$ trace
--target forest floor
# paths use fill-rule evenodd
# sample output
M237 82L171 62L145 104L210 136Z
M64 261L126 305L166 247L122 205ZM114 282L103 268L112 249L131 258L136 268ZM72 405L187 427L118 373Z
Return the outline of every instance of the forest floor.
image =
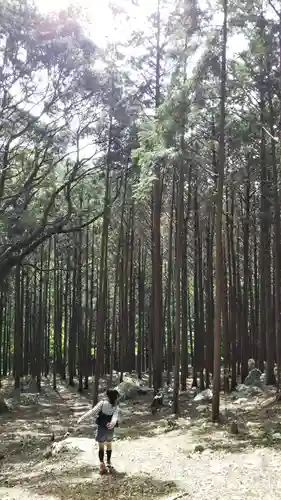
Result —
M181 417L174 422L168 408L152 416L150 410L151 395L139 397L136 401L121 403L122 422L116 433L113 455L117 474L99 477L97 452L93 438L94 430L90 421L77 428L77 419L90 405L90 397L78 395L76 391L67 387L62 382L55 393L45 379L41 396L23 393L18 403L14 398L12 411L0 416L0 500L145 500L188 498L192 500L239 500L246 498L269 500L280 499L281 483L281 406L274 399L273 389L268 389L264 394L234 400L232 396L222 397L221 407L223 424L213 425L210 420L210 404L194 405L190 390L180 395ZM65 451L52 456L48 451L52 444L52 432L61 444L65 443ZM13 381L4 382L4 391L8 395ZM235 421L238 425L238 433L232 428ZM63 440L65 432L69 432L69 437Z

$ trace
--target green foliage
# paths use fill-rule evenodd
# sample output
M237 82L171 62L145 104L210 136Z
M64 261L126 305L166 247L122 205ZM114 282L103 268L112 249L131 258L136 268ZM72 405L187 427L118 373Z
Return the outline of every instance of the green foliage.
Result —
M143 328L146 337L150 330L154 264L151 257L153 242L151 218L153 187L161 187L160 220L163 297L157 298L165 310L164 335L168 330L167 316L174 323L176 232L178 218L179 171L184 172L182 246L186 252L187 284L191 314L189 338L196 339L195 303L194 275L202 274L200 341L207 324L209 311L207 252L208 237L214 247L214 215L217 169L220 161L221 47L220 2L214 6L214 12L200 10L196 2L160 2L160 8L146 20L149 27L133 33L130 42L130 53L122 44L110 43L103 53L85 36L79 20L71 9L49 17L41 15L32 3L11 0L0 2L0 55L2 61L0 135L1 170L0 177L0 277L20 262L31 267L26 274L31 281L41 273L50 280L47 287L51 312L50 349L54 352L54 308L59 309L56 292L70 310L69 325L84 321L87 308L91 310L90 344L100 333L109 344L118 329L118 342L123 343L129 338L128 330ZM272 137L278 134L280 114L280 72L279 21L261 9L261 4L248 1L229 4L229 49L227 53L227 82L225 141L224 234L224 261L232 260L225 272L225 286L228 292L238 286L239 304L244 298L245 273L243 247L245 220L250 224L250 251L261 241L261 231L256 228L260 215L271 223L268 235L274 236L273 215L273 165L276 158L280 177L280 145ZM265 162L267 171L263 184L268 181L269 213L259 208L264 201L260 179ZM231 45L236 29L245 38L245 44L240 51ZM13 275L12 284L5 306L14 304L16 289ZM251 185L250 201L251 211L246 217L246 179ZM142 316L138 310L140 279L144 279ZM39 292L32 289L33 315L38 310ZM62 345L69 331L62 320L60 335ZM252 300L259 285L251 275ZM108 325L102 325L101 311L109 313ZM237 276L233 277L232 259L236 259ZM261 138L265 141L265 160L261 153ZM70 292L65 300L66 275ZM99 352L90 345L89 351L93 356ZM216 278L211 268L214 292ZM254 268L251 256L247 267ZM275 254L272 247L267 255Z
M176 159L176 151L174 148L166 146L163 131L164 126L159 119L152 121L148 121L143 123L139 133L139 139L140 147L133 151L133 160L139 169L139 176L138 180L133 187L133 195L136 200L141 201L145 201L151 192L151 190L153 183L156 178L155 173L155 168L160 168L163 172L166 166L173 166L173 163Z

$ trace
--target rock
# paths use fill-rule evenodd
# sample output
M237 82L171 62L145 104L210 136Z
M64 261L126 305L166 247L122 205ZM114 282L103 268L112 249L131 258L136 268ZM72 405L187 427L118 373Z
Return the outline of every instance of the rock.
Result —
M251 370L245 380L245 385L248 386L259 386L261 383L260 379L262 374L262 373L259 369L255 368Z
M140 395L149 394L147 393L152 392L154 391L150 387L144 386L142 381L140 381L137 377L127 375L129 376L124 377L123 382L120 382L120 383L116 388L120 395L120 399L121 401L125 401L129 399L135 399Z
M170 419L168 419L167 422L167 426L165 430L163 431L166 433L170 431L172 431L179 428L180 427L177 421Z
M239 393L247 391L249 391L249 387L244 384L237 384L235 391L235 392L239 392Z
M0 414L6 413L11 411L12 409L11 405L2 397L0 395Z
M233 391L232 396L233 399L241 399L248 398L252 396L258 396L263 394L263 392L261 388L256 386L248 386L244 384L238 384L235 391Z
M266 373L262 373L260 377L260 381L263 385L267 385L267 377Z
M211 389L208 388L196 395L194 399L195 402L200 402L204 401L207 402L211 402L213 397L213 393L212 393Z
M92 440L85 438L73 438L70 437L54 443L51 447L46 453L50 450L51 452L51 456L55 456L59 454L70 454L72 455L80 453L88 452L89 446L92 451Z
M239 398L235 400L235 404L239 405L247 402L247 398L243 397L241 398Z
M201 404L197 406L196 409L199 413L201 412L206 413L204 412L208 411L208 407L205 406L207 405L203 405Z
M248 361L248 370L249 374L254 368L255 370L255 360L252 358L251 357Z
M274 433L272 436L272 438L277 440L281 440L281 433Z
M44 460L45 459L48 459L52 457L53 453L52 454L52 449L49 449L45 451L43 455Z
M262 385L260 386L255 386L251 387L251 396L259 396L263 395L263 387Z
M194 450L195 453L200 453L204 452L205 448L203 445L197 444L199 445L195 445Z
M179 425L177 421L171 418L170 418L168 419L167 420L167 424L168 428L172 429L179 428Z
M120 399L121 401L130 400L134 399L138 397L138 395L144 395L153 390L140 384L139 380L135 378L131 377L124 377L123 382L120 383L116 388L118 391L120 395Z

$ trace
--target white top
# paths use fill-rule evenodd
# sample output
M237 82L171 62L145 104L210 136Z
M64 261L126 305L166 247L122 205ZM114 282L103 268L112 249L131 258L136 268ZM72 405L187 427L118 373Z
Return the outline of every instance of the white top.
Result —
M87 412L80 418L78 422L80 423L87 418L91 416L93 417L98 415L101 411L106 415L112 416L111 423L114 427L115 426L118 420L118 407L116 406L111 405L109 401L107 400L103 400L98 403L95 407L91 409Z

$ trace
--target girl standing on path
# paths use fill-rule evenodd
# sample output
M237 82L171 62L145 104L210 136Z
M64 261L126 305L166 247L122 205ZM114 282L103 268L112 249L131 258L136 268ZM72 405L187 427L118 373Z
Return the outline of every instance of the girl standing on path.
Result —
M96 417L97 430L95 438L99 446L99 452L98 452L100 464L100 473L104 474L108 471L112 471L111 459L112 451L112 444L114 432L114 428L118 425L118 410L117 401L119 394L116 389L108 389L106 393L107 398L101 401L93 408L87 412L78 419L78 425L89 416ZM104 461L105 446L106 446L107 468L106 467Z

